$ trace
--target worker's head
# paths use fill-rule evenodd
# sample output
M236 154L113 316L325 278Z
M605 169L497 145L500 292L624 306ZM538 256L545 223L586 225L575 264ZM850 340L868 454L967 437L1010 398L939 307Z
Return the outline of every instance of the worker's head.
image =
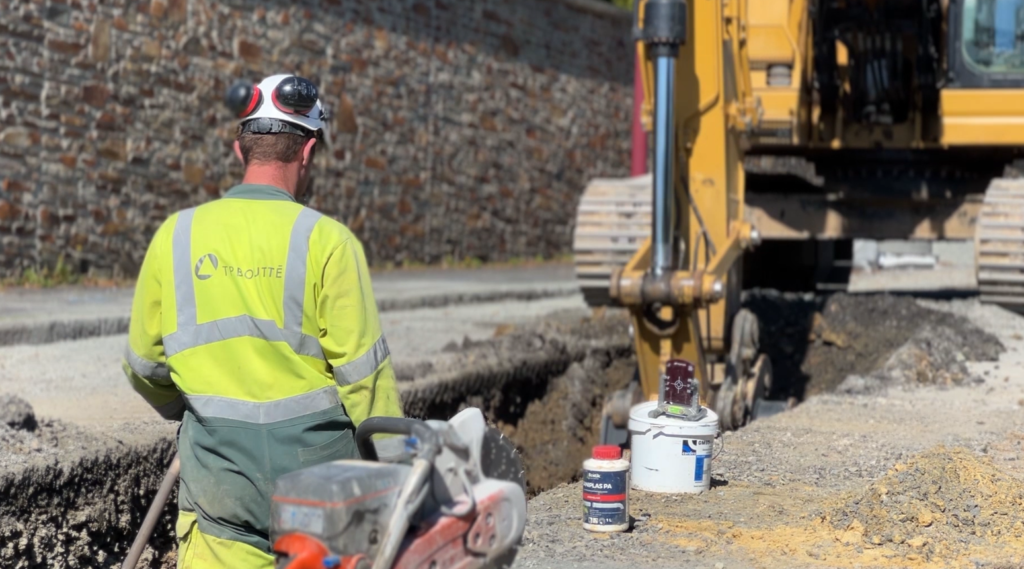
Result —
M241 120L234 146L236 154L245 166L247 181L276 182L302 202L309 198L309 184L316 147L323 139L326 117L315 85L306 79L292 75L275 75L265 79L257 85L237 83L228 91L226 102Z

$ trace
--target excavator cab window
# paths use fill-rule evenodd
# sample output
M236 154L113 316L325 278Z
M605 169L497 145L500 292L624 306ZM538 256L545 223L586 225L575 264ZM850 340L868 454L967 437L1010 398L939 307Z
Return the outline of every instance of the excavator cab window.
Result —
M1024 0L964 0L960 31L962 40L961 45L964 61L977 73L1024 73Z

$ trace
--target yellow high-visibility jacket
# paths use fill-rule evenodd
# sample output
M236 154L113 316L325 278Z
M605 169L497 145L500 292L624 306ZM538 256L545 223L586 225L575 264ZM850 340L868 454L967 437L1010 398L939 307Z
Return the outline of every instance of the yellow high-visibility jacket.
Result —
M355 456L351 429L369 416L401 416L401 406L387 346L381 328L362 245L343 224L295 202L288 193L270 186L244 184L232 188L222 199L171 215L155 234L143 262L134 297L127 349L123 366L133 387L166 418L183 418L179 441L182 467L179 505L184 512L199 512L199 530L226 539L241 541L267 551L266 526L274 479L285 472L324 461Z

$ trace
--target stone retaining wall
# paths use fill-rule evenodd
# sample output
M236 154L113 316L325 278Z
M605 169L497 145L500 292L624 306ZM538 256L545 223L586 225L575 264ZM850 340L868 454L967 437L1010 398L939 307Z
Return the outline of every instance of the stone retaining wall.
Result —
M77 270L120 276L135 274L153 230L170 212L215 198L238 179L241 171L230 150L235 127L220 101L225 88L236 78L258 79L274 72L298 72L317 81L333 115L330 147L320 155L313 206L347 223L363 239L371 263L436 262L447 256L491 260L568 253L576 201L588 178L628 174L632 68L628 18L555 0L324 0L319 2L174 0L0 0L0 276L32 266L51 265L62 252Z

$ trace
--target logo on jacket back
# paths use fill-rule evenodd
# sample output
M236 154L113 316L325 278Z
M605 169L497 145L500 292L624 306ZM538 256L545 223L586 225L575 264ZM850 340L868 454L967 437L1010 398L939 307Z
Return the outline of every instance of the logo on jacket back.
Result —
M206 280L213 276L214 271L218 268L218 259L215 254L210 253L200 257L195 266L194 272L197 279L200 280ZM203 268L207 268L207 264L210 267L204 272ZM209 264L205 262L209 260Z
M259 279L282 279L284 275L284 265L268 266L257 266L246 268L221 263L216 255L212 253L201 255L194 266L194 276L201 281L209 279L220 270L223 270L225 276L248 280Z

